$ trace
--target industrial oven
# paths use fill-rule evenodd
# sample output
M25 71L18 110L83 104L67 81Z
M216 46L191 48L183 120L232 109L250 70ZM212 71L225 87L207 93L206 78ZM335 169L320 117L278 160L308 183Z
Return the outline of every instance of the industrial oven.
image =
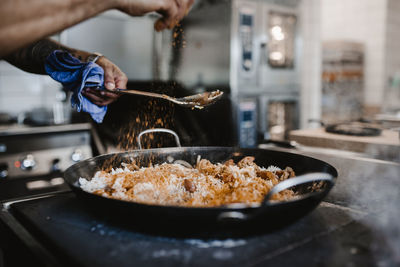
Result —
M233 121L233 128L235 143L243 147L255 147L260 139L285 139L289 131L298 127L299 92L300 88L300 68L301 62L300 55L301 41L299 31L298 1L255 1L251 0L217 1L197 1L189 16L184 19L177 34L178 40L174 39L169 33L165 33L159 41L164 43L156 54L159 78L172 80L176 80L193 92L201 92L207 89L214 89L219 87L228 88L227 94L231 102L232 110L228 115ZM169 49L171 43L176 45ZM185 44L183 48L179 43Z

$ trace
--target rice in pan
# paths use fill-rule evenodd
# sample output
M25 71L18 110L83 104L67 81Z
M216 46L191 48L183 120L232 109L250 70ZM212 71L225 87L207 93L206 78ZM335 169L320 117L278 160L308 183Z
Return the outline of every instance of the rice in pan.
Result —
M82 189L88 192L111 198L155 205L210 207L236 203L245 203L249 204L260 203L273 186L284 180L295 176L294 171L289 167L283 170L277 167L271 166L267 168L261 167L254 163L254 157L245 157L236 164L231 160L221 163L214 164L206 159L199 159L195 167L184 166L176 163L172 164L166 163L149 167L139 168L134 162L130 164L123 164L122 168L113 169L109 172L99 170L92 179L79 178L79 182ZM272 199L280 201L292 199L295 195L294 191L288 189L274 195Z

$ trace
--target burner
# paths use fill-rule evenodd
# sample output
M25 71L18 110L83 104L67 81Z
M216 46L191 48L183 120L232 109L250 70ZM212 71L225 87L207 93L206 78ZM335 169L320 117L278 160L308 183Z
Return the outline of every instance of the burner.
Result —
M326 132L338 134L357 136L377 136L381 135L381 129L372 126L364 123L350 122L348 123L343 123L328 125L325 130Z

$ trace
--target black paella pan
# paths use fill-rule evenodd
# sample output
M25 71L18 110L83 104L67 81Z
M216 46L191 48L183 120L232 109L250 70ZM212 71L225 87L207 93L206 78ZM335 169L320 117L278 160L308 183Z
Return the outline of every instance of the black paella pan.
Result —
M64 174L65 180L80 199L91 210L99 212L108 218L113 218L131 225L138 224L151 226L158 225L162 228L173 226L180 229L188 228L193 229L226 229L232 227L261 227L267 231L273 230L288 225L302 217L311 211L323 200L335 183L338 174L336 169L324 161L297 154L261 149L251 149L227 147L178 147L172 148L137 150L121 153L117 153L98 156L78 163L67 169ZM296 173L296 177L288 179L276 185L259 205L234 204L225 206L213 207L186 207L155 205L151 205L107 198L83 191L80 187L78 181L80 177L89 179L111 161L113 167L119 167L122 162L128 163L134 159L139 166L148 166L149 162L153 164L170 163L183 160L194 166L199 156L209 160L214 163L221 162L232 159L236 162L246 156L253 156L257 165L267 167L273 165L283 169L289 165ZM300 196L290 201L278 202L269 201L272 194L279 192L290 187L298 192ZM318 190L312 190L312 185L318 183Z

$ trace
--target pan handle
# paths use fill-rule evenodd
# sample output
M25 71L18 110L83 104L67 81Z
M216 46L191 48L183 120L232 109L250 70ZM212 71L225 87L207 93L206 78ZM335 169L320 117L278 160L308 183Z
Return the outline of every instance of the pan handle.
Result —
M141 140L142 135L150 133L159 132L168 133L174 136L175 138L176 143L177 147L181 147L181 145L179 137L175 132L169 129L161 128L156 128L152 129L148 129L141 132L139 134L137 138L137 140L138 146L141 151L142 147Z
M282 191L298 185L304 184L317 181L325 181L331 184L332 185L334 184L333 177L334 176L328 173L317 172L315 173L309 173L292 178L286 180L275 185L264 198L262 205L268 205L270 204L270 200L273 195Z
M334 176L328 173L317 172L315 173L309 173L292 178L286 180L275 185L264 198L264 199L259 209L263 209L261 207L270 205L270 200L273 195L282 191L298 185L319 181L324 181L328 182L332 186L334 183ZM255 213L246 214L242 212L238 211L229 211L227 212L223 212L219 215L217 219L219 222L230 221L243 221L247 220L259 212L256 211ZM246 206L245 204L241 205L237 204L234 206L230 206L233 208L245 208Z

